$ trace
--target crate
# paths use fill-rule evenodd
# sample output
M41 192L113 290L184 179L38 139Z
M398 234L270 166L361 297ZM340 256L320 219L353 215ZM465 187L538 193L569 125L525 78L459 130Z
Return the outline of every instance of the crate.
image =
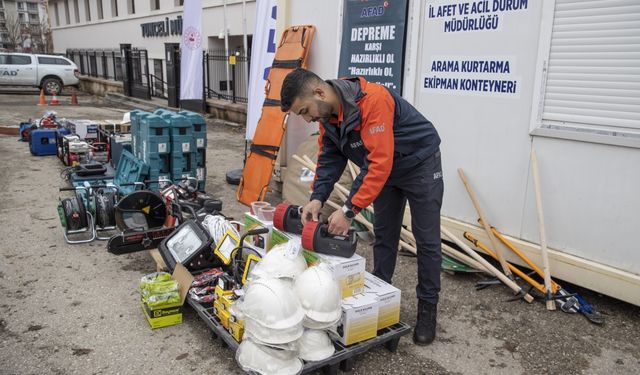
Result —
M401 337L411 332L411 328L407 323L400 322L392 326L384 328L378 331L376 337L350 346L346 346L334 341L335 353L330 357L324 360L315 362L306 362L303 367L302 374L310 373L317 370L321 370L326 374L337 374L339 369L347 373L352 370L357 356L377 346L383 346L392 353L396 351ZM196 311L199 316L211 330L211 334L213 338L220 341L222 345L229 346L233 351L237 350L239 344L227 330L222 325L213 312L213 307L206 307L188 297L187 301L192 308Z

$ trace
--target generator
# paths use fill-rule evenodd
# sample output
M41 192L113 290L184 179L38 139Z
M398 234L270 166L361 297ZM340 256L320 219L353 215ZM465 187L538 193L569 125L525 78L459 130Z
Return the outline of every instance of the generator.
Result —
M90 153L91 149L89 145L86 141L79 140L75 140L68 143L68 151L65 165L72 166L76 166L80 164L88 163L90 157Z
M43 129L32 130L29 134L29 142L30 150L33 155L40 156L55 155L57 154L57 150L56 129Z

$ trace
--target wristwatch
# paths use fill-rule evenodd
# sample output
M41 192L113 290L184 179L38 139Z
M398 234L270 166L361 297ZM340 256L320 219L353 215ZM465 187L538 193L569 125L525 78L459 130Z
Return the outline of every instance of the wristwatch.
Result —
M347 219L352 220L356 215L356 213L350 208L345 205L343 207L342 205L342 210L343 214Z

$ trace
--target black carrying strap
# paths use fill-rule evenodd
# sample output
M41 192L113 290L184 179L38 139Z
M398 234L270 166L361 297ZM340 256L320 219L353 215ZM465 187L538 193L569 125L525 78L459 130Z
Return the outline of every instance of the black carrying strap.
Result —
M280 107L281 105L281 101L276 99L272 99L266 98L263 104L263 106L271 107L275 106Z
M264 145L256 144L252 144L250 147L250 151L273 160L276 160L277 156L276 154L269 153L268 151L278 152L279 150L279 146Z
M298 58L300 59L290 60L274 60L271 67L276 68L293 69L300 68L302 65L302 58Z

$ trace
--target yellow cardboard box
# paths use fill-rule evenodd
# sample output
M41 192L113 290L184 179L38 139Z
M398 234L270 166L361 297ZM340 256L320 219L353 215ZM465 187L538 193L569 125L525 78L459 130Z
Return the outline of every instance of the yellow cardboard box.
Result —
M342 317L337 329L337 338L343 345L349 345L376 337L377 333L378 312L378 303L375 297L370 294L360 294L342 299Z
M150 309L145 303L141 301L141 307L150 327L153 329L165 327L182 323L182 306L186 298L189 289L193 280L193 277L189 271L178 262L171 277L178 282L181 301L179 304L164 307L159 309Z
M396 324L400 321L401 291L397 288L387 283L381 279L365 271L365 285L364 283L365 294L370 294L377 300L379 305L378 323L377 330Z
M355 254L349 258L327 255L304 250L303 254L309 266L317 264L320 262L326 263L332 271L335 280L339 283L341 291L341 297L345 298L364 292L365 257Z

